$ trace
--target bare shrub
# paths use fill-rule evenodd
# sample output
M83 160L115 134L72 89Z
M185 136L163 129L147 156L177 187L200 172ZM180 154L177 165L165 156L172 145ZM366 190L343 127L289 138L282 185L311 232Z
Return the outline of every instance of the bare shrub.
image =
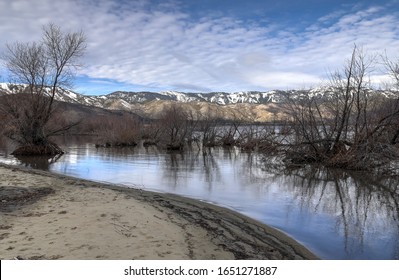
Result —
M119 116L103 116L97 118L97 125L95 125L97 134L98 134L97 147L115 147L132 146L136 146L141 138L141 122L134 116L127 114Z
M160 144L165 146L169 150L183 150L184 145L188 138L192 138L192 134L194 131L193 122L194 120L190 118L190 115L185 112L177 105L173 104L162 113L159 120L159 124L162 129L160 139Z
M239 133L239 129L240 123L236 118L229 126L225 126L223 130L221 132L220 139L219 141L221 145L225 147L229 147L233 146L237 144L237 136Z
M241 132L239 132L239 136L237 140L237 142L239 146L242 150L249 151L254 151L257 147L261 139L259 133L259 128L260 127L249 124L243 127Z
M284 137L283 137L276 133L274 125L268 124L261 125L257 124L248 124L241 127L241 129L236 131L239 135L236 141L236 145L238 145L242 150L247 151L258 151L270 154L275 152L278 147L281 143Z
M147 123L142 125L141 130L141 138L143 141L143 145L146 146L156 145L160 142L162 134L162 127L160 122L158 121L152 121L154 122Z
M204 147L214 147L218 145L218 140L220 128L219 126L220 126L218 118L215 116L206 115L208 116L202 116L201 119L198 124L198 130L199 134L198 135L201 140L203 148Z

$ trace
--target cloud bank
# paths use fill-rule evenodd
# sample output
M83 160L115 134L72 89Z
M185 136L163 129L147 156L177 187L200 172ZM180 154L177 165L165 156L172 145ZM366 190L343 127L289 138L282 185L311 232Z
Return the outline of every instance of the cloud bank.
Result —
M107 89L111 87L109 83L133 89L144 90L217 91L263 90L276 89L304 88L316 85L328 77L329 72L340 69L349 56L355 43L370 54L386 52L391 58L399 57L399 13L384 6L354 7L343 9L337 9L317 19L310 25L284 26L276 19L270 20L267 25L262 21L250 20L241 20L231 15L227 16L211 14L199 17L193 17L188 10L183 10L177 1L155 3L147 0L133 1L116 1L99 0L69 1L47 0L33 1L32 0L0 1L0 51L4 51L6 42L39 40L41 32L41 26L52 21L66 30L83 30L87 36L88 49L84 61L85 67L80 70L80 85L87 93L91 93L90 83L96 91L100 91L99 84L107 82ZM375 73L375 77L385 78L381 73Z

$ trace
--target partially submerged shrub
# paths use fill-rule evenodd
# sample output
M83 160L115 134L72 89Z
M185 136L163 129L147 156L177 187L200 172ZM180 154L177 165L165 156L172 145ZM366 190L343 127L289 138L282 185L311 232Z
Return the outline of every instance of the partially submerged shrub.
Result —
M195 128L192 116L186 113L177 105L173 104L171 107L165 110L158 121L161 128L159 142L159 144L165 147L169 150L182 150L187 140L191 138Z
M20 155L27 156L37 156L41 155L52 156L64 153L60 147L54 143L50 142L45 143L47 144L39 145L33 145L33 144L21 146L14 150L11 154L15 156L22 156Z
M101 124L101 128L98 132L98 143L95 145L98 147L117 147L136 146L141 137L140 132L141 125L140 122L135 116L127 115L115 117L107 117L100 120Z

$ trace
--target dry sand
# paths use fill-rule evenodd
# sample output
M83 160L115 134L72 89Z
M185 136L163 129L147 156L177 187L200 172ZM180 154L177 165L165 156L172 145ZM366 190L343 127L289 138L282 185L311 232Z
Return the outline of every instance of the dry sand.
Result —
M230 210L190 199L168 194L155 193L92 182L46 172L0 165L0 259L107 259L312 259L317 258L304 247L280 232Z

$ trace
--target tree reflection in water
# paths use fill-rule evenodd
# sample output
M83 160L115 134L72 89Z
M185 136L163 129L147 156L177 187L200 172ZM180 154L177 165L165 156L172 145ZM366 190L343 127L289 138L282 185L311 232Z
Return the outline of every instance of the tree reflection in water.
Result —
M284 176L284 187L295 193L295 197L300 201L300 207L312 211L326 213L335 218L335 229L337 233L343 236L345 252L349 256L356 255L364 250L367 243L365 239L378 239L387 235L394 236L396 246L393 251L392 259L399 259L399 182L398 177L376 178L369 174L325 168L318 166L310 166L298 168L283 168L270 164L264 169L274 172L276 178Z
M212 149L206 148L206 150L191 149L185 152L177 151L170 151L164 156L165 163L163 166L163 176L170 184L174 186L174 189L181 188L186 183L184 174L196 174L200 174L201 180L207 183L208 190L212 190L214 182L219 182L221 179L220 169L216 159L213 157Z

